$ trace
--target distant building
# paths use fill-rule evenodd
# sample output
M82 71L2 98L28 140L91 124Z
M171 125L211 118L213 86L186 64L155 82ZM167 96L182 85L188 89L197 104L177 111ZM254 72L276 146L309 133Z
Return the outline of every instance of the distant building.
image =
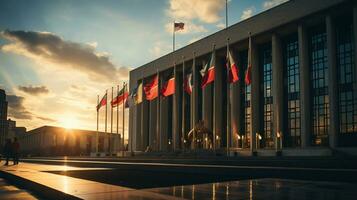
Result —
M6 94L4 90L0 89L0 147L2 147L4 143L7 133L7 109L8 103L6 100ZM0 148L0 153L2 150L2 148Z
M90 153L96 152L96 138L97 132L95 131L72 129L68 129L60 127L48 126L43 126L27 132L25 136L19 139L20 144L21 148L21 152L23 155L40 156L71 156L90 155ZM119 152L121 149L120 135L101 132L99 131L98 152L102 153L106 153L110 152L115 153Z
M26 128L24 127L17 127L16 125L16 121L9 119L7 121L8 130L7 134L7 138L8 138L12 139L16 137L17 138L21 138L25 136L26 134Z

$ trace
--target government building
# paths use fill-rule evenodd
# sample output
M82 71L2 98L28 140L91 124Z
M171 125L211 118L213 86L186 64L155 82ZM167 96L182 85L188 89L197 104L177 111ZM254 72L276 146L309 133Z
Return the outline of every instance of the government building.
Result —
M204 151L233 155L310 155L330 155L336 152L356 152L357 144L357 54L357 1L349 0L291 0L231 26L130 71L130 89L134 91L140 84L145 85L152 83L152 79L158 75L158 87L159 91L168 80L173 77L175 82L174 94L166 97L161 95L152 100L147 100L142 90L143 101L130 107L129 134L131 150L141 152L149 151L160 152ZM229 83L227 77L227 43L238 69L239 82ZM214 81L202 88L202 77L199 71L212 59L215 68ZM192 74L192 93L185 92L184 81L187 74ZM247 85L244 80L248 65L248 55L250 55L251 83Z

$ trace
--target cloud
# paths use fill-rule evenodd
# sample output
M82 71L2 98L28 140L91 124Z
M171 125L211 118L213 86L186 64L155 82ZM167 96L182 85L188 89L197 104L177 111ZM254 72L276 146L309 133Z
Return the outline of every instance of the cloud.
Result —
M33 95L37 96L35 95L45 94L49 93L49 89L45 86L35 86L29 85L31 86L19 86L18 88L19 90L29 94Z
M271 0L263 2L263 8L265 9L269 9L285 2L290 1L288 0Z
M7 95L8 107L8 116L17 119L26 119L28 120L33 118L33 114L26 109L24 105L24 97L13 95Z
M253 14L255 10L255 8L254 7L250 7L250 8L245 9L242 14L241 16L241 20L244 20L251 17Z
M167 12L173 19L180 20L192 20L197 19L203 22L208 23L213 23L217 22L220 18L219 14L221 10L225 7L225 0L170 0L169 4L169 8Z
M225 23L220 23L216 24L216 27L222 29L223 29L227 26L226 25Z
M150 54L154 56L156 58L161 56L171 51L169 50L172 50L172 46L166 43L161 41L156 41L154 47L153 47L150 49L149 50Z
M35 118L37 118L43 121L52 122L57 122L57 120L51 118L38 116Z
M97 43L85 44L67 41L52 33L46 32L24 31L12 31L6 30L0 33L0 37L1 37L11 42L0 47L4 52L10 52L25 56L40 61L44 61L55 64L65 69L77 70L86 74L90 79L98 81L98 80L109 81L117 80L118 76L127 77L130 69L129 67L121 67L117 69L112 62L111 62L107 53L97 53L95 50Z
M180 34L195 33L199 33L208 32L208 30L202 25L197 25L191 22L186 22L183 30L176 31L176 34ZM173 31L173 24L174 23L170 22L165 25L166 32L171 33L172 35Z

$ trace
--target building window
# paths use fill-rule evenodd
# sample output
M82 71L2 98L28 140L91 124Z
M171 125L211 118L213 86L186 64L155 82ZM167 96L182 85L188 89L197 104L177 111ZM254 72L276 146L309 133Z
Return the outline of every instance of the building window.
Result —
M261 147L269 148L273 148L274 146L273 129L273 106L272 83L272 57L271 44L267 44L269 45L264 45L261 50L260 57L260 62L262 66L263 72L263 125L263 129L264 131L262 135L262 140Z
M325 27L323 26L321 27L317 27L311 30L310 41L309 40L310 48L310 57L312 89L312 120L313 118L312 127L312 144L317 146L324 145L328 145L328 138L329 116L329 108L328 85L328 76L327 53L326 34Z
M356 139L351 137L356 137L357 127L357 106L356 97L353 91L354 89L353 85L354 83L354 48L353 41L352 22L349 20L344 23L340 23L337 27L337 58L338 80L339 97L340 125L340 132L339 145L344 146L352 146L357 144Z
M288 147L296 147L300 146L301 142L301 131L300 108L300 82L298 44L298 38L296 34L287 37L284 43L284 60L285 92L286 93L285 98L285 115L287 120L285 124L286 132L284 136L285 140L284 139L285 144L284 145Z

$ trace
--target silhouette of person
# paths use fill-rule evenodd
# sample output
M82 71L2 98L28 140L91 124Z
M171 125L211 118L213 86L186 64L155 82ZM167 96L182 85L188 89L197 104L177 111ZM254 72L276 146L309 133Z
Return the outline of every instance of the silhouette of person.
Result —
M5 166L6 164L7 166L12 153L12 148L11 139L6 139L5 145L4 146L4 150L3 150L6 160Z
M15 137L13 142L12 145L12 149L13 161L14 165L17 165L19 162L19 154L20 146L19 142L18 142L16 137Z

